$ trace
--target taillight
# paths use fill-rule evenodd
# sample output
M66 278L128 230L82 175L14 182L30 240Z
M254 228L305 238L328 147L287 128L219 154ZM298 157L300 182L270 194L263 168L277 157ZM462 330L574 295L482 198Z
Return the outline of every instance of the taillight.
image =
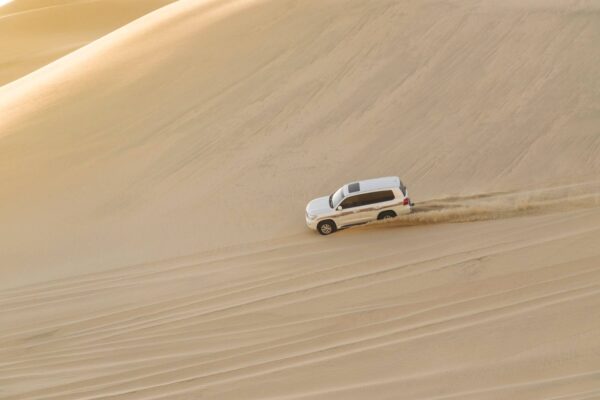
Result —
M409 205L410 201L411 200L407 197L406 196L403 200L403 205Z

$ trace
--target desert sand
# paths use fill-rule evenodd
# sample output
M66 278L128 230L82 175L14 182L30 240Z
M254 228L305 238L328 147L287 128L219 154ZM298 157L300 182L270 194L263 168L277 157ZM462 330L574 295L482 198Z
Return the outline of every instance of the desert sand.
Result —
M600 399L600 3L593 1L406 1L180 0L159 8L158 0L144 12L136 1L129 18L105 8L100 28L81 23L76 33L41 47L54 56L85 37L86 44L30 73L24 69L0 88L0 399L566 399ZM388 223L376 223L322 237L304 227L305 203L352 180L400 174L416 204L415 213ZM40 48L33 42L20 53L35 58ZM11 64L2 63L0 75L11 77ZM89 2L71 2L69 13Z
M0 86L23 76L79 48L137 18L173 1L173 0L43 0L16 0L2 5L6 0L0 0L0 56Z

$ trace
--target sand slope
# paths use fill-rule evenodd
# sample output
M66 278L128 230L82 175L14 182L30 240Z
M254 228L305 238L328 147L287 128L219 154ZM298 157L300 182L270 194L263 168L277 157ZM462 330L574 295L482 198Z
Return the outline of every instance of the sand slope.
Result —
M600 7L593 2L381 1L178 1L128 25L15 82L0 87L0 235L1 293L0 378L5 398L65 399L128 398L302 399L591 398L599 395L599 262L600 92ZM420 212L390 224L369 226L321 238L304 229L304 203L351 179L401 174Z
M104 35L135 19L172 1L172 0L98 0L91 1L70 0L17 0L0 8L0 86L23 76Z
M425 227L379 229L366 232L352 232L325 240L303 237L202 254L165 263L126 268L4 292L1 298L3 331L0 340L4 398L67 399L123 398L132 399L200 398L215 399L446 399L525 399L598 396L600 276L599 213L586 211L560 215Z
M351 179L398 173L408 184L414 199L545 186L598 179L599 168L597 42L599 27L593 6L556 7L548 10L534 7L495 8L486 3L455 4L383 2L376 5L359 2L178 2L156 14L132 24L0 91L0 105L4 111L0 126L1 217L7 227L0 234L8 250L3 260L20 273L44 262L44 272L59 277L63 271L116 266L184 254L225 245L305 233L302 217L305 201Z

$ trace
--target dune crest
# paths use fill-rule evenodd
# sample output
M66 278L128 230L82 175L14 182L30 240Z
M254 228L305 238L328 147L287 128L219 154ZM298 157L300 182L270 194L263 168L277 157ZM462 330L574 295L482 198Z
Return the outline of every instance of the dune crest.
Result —
M0 87L20 78L124 25L129 22L169 3L174 0L121 1L107 0L86 1L68 0L20 0L0 7L0 36L7 39L0 42L0 54L2 62L0 66Z

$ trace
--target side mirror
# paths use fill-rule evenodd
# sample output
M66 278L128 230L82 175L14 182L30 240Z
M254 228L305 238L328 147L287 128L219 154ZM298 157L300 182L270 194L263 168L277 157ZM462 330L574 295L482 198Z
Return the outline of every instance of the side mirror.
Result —
M338 211L341 211L342 210L342 206L340 205L336 207L337 212Z

